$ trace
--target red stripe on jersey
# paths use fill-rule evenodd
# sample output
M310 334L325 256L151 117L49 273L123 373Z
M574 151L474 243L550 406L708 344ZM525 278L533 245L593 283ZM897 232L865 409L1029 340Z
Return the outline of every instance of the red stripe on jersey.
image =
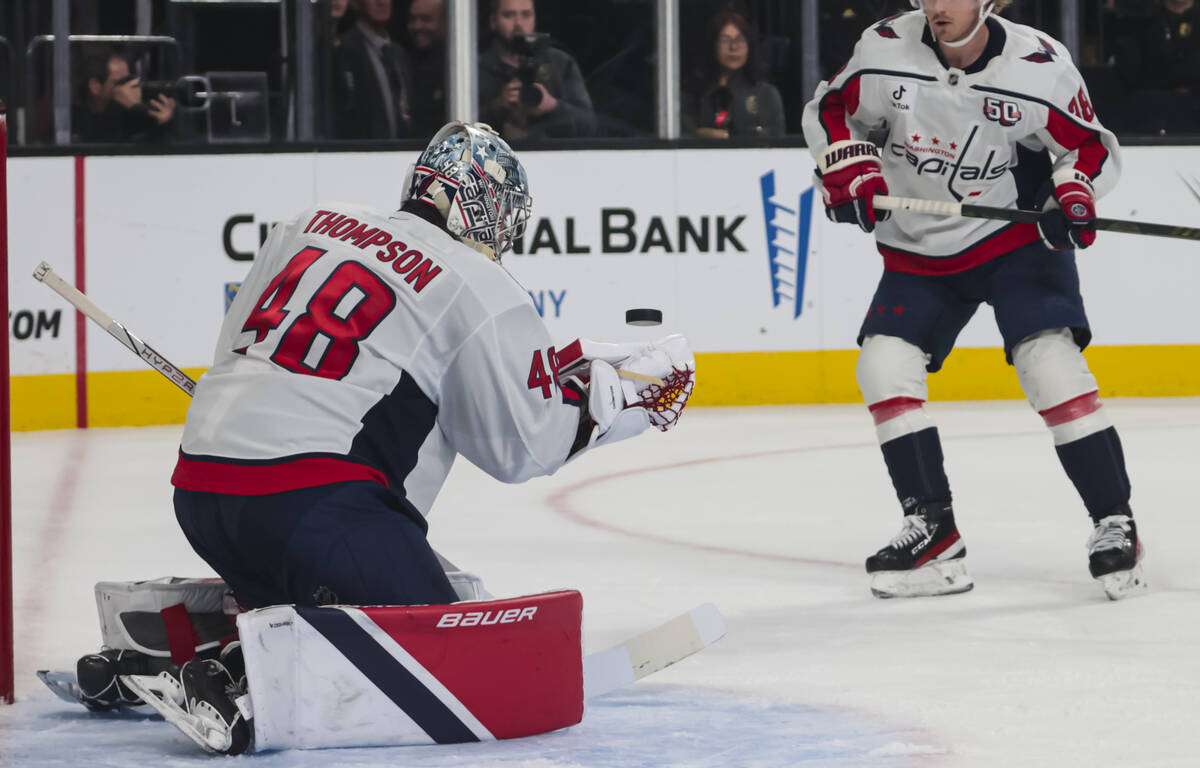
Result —
M847 125L847 118L858 110L860 97L860 79L856 76L844 84L841 89L828 92L822 100L820 110L820 121L824 128L830 144L837 141L848 140L852 138L851 134Z
M186 490L243 495L263 495L342 482L357 481L372 481L388 487L387 478L378 470L361 464L325 457L299 459L268 465L249 465L228 463L217 461L195 461L180 455L171 482L175 487Z
M1047 129L1054 140L1068 150L1078 150L1078 158L1074 165L1075 168L1093 179L1097 176L1108 157L1108 151L1102 143L1100 133L1093 129L1085 128L1066 118L1051 108L1048 112Z
M960 540L960 536L958 532L954 531L935 546L930 548L916 563L914 567L920 567L943 553Z
M885 269L897 272L926 275L937 275L952 274L965 271L1038 240L1039 235L1035 224L1021 223L1001 230L994 236L979 243L961 254L949 257L931 257L890 248L880 243L877 248L883 256Z
M878 425L895 418L905 413L922 407L924 403L922 399L907 397L894 397L868 406L876 425Z
M1048 428L1067 423L1091 414L1099 410L1102 404L1096 390L1039 412Z

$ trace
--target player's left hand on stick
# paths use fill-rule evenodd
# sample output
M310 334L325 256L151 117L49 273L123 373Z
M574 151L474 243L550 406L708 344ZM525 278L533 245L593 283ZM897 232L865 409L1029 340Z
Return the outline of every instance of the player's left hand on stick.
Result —
M834 221L844 223L856 223L864 232L872 232L877 221L887 220L891 212L876 209L873 200L875 195L888 195L888 188L883 175L877 147L869 141L836 141L824 151L820 165L820 177L827 216Z
M1052 250L1083 249L1093 244L1096 238L1095 219L1095 196L1090 179L1085 175L1071 168L1057 170L1038 196L1043 212L1038 221L1038 230L1044 243Z

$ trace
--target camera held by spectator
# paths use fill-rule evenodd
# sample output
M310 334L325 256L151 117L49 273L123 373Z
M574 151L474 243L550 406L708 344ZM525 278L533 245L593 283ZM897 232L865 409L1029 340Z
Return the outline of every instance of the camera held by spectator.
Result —
M544 98L542 89L536 86L538 71L538 57L551 48L551 39L549 34L541 33L515 35L509 42L509 49L518 56L517 77L522 83L520 102L531 107L539 106Z
M536 33L536 12L533 0L492 0L490 22L493 35L491 46L480 55L479 98L481 120L495 127L506 140L529 138L569 137L589 135L594 129L594 116L591 102L578 65L569 54L553 46L549 35Z
M175 113L177 101L171 94L158 88L148 89L140 77L132 72L129 61L121 54L112 49L104 49L93 53L85 59L81 97L75 105L72 121L77 140L83 142L123 142L163 139Z

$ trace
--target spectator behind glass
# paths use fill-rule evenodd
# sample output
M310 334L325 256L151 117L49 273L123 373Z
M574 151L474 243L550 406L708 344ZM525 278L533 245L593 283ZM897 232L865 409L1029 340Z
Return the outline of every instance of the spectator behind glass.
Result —
M159 141L164 140L174 113L176 101L165 94L158 94L148 101L143 101L141 79L131 74L129 62L120 54L110 49L104 49L90 54L85 58L82 94L72 110L73 139L77 142L97 143Z
M389 37L388 25L392 12L392 0L351 0L350 4L356 14L355 24L339 37L334 50L334 134L339 139L396 139L412 136L408 101L409 85L404 50Z
M709 88L701 95L695 133L702 138L727 139L733 136L781 136L786 131L782 99L777 89L760 78L753 32L742 13L722 12L715 16L711 25L712 59L707 59L705 85Z
M497 129L506 140L579 137L592 134L594 126L593 107L578 65L568 53L550 46L548 35L536 35L536 14L533 0L491 0L490 26L492 31L492 44L480 56L479 89L480 119Z
M825 0L819 4L820 36L819 52L821 79L827 79L846 63L865 28L893 15L914 10L908 0L845 0L841 2Z
M413 85L410 98L411 119L414 133L421 136L432 135L447 121L446 96L446 18L443 0L413 0L409 10L407 26L410 68Z
M1164 133L1193 132L1200 129L1200 38L1200 7L1195 0L1158 0L1150 14L1142 18L1127 18L1120 23L1124 33L1118 33L1116 44L1116 64L1118 73L1131 90L1126 109L1130 130L1143 133Z

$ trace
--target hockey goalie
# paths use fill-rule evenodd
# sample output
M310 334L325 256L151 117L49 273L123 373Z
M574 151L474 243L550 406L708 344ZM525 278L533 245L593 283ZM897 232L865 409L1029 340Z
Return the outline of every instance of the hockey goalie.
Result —
M227 633L210 644L180 624L167 645L175 658L199 652L176 670L159 670L144 657L105 651L80 668L82 693L101 707L138 699L152 705L205 749L232 754L249 749L450 742L529 735L569 726L582 717L581 597L574 590L491 601L474 580L446 567L426 541L426 515L458 454L504 483L550 474L593 448L675 425L694 387L695 362L686 340L677 334L651 344L605 344L579 340L557 350L527 293L499 263L521 234L532 206L525 171L507 144L485 125L454 122L440 130L409 171L401 210L386 214L343 203L319 204L272 230L221 326L213 367L197 382L173 478L176 518L193 549L214 569L245 611L236 616L238 642Z

